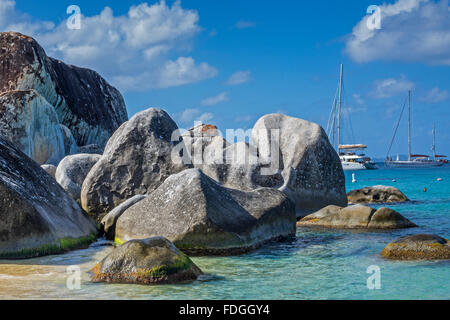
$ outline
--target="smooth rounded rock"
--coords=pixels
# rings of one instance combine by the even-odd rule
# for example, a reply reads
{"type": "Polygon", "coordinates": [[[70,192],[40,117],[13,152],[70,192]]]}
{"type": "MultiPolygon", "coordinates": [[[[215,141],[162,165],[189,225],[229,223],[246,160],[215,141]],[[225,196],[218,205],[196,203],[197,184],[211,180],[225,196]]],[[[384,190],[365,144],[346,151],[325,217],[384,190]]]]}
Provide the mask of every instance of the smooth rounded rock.
{"type": "Polygon", "coordinates": [[[387,186],[383,186],[379,185],[351,191],[347,195],[349,203],[385,203],[404,202],[409,201],[407,197],[398,189],[394,187],[387,186]]]}
{"type": "Polygon", "coordinates": [[[89,172],[92,168],[99,160],[101,157],[101,155],[86,154],[77,154],[65,157],[59,164],[57,168],[55,176],[58,183],[79,203],[81,203],[80,197],[81,193],[81,188],[84,181],[89,172]]]}

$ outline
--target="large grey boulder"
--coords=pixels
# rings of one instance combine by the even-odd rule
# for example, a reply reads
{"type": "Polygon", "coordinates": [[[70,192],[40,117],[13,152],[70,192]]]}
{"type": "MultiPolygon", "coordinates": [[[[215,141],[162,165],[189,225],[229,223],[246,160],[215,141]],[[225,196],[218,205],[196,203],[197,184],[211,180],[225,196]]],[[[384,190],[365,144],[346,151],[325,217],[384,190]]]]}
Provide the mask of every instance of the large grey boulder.
{"type": "Polygon", "coordinates": [[[77,154],[65,157],[59,164],[56,171],[55,176],[57,182],[62,186],[64,190],[68,193],[81,205],[80,194],[81,196],[81,188],[84,181],[89,172],[92,168],[100,159],[102,155],[84,154],[77,154]]]}
{"type": "Polygon", "coordinates": [[[138,194],[146,194],[151,192],[164,182],[166,178],[187,168],[177,151],[182,140],[172,141],[172,136],[179,128],[166,112],[160,109],[152,108],[137,114],[119,128],[109,140],[102,156],[89,173],[83,184],[81,195],[82,205],[85,210],[100,220],[108,212],[126,200],[138,194]]]}
{"type": "Polygon", "coordinates": [[[107,240],[115,240],[115,233],[116,223],[119,218],[127,209],[146,198],[146,195],[137,195],[124,202],[115,208],[104,217],[101,222],[101,227],[104,233],[107,240]]]}
{"type": "Polygon", "coordinates": [[[269,241],[278,240],[295,235],[296,229],[296,218],[293,203],[281,192],[275,189],[263,188],[248,192],[226,188],[207,176],[198,169],[189,169],[177,174],[172,175],[157,189],[146,198],[124,212],[117,221],[116,228],[116,241],[120,243],[133,239],[143,239],[159,235],[166,237],[185,253],[199,255],[228,255],[246,252],[256,248],[269,241]]]}
{"type": "Polygon", "coordinates": [[[387,259],[396,260],[450,260],[450,241],[437,235],[423,234],[419,234],[417,235],[402,237],[391,243],[381,252],[381,256],[387,259]]]}
{"type": "Polygon", "coordinates": [[[33,38],[14,32],[2,32],[0,36],[0,67],[2,71],[0,79],[0,92],[17,91],[35,89],[54,107],[61,123],[69,128],[79,146],[91,144],[96,144],[103,146],[116,129],[128,118],[124,101],[120,92],[111,86],[95,71],[66,64],[61,61],[48,57],[43,49],[33,38]]]}
{"type": "Polygon", "coordinates": [[[103,154],[104,150],[104,149],[99,146],[95,144],[90,144],[92,145],[83,146],[78,148],[78,152],[80,153],[87,154],[103,154]]]}
{"type": "Polygon", "coordinates": [[[23,91],[12,91],[0,94],[0,133],[14,144],[23,152],[39,164],[52,164],[56,165],[65,155],[64,135],[57,115],[53,106],[48,103],[44,97],[35,90],[27,90],[23,91]]]}
{"type": "Polygon", "coordinates": [[[356,205],[343,208],[338,206],[331,205],[301,219],[297,224],[299,226],[313,226],[343,229],[396,229],[418,227],[416,225],[396,211],[388,208],[381,208],[377,210],[367,206],[360,205],[356,205]]]}
{"type": "Polygon", "coordinates": [[[164,284],[171,284],[188,281],[196,280],[202,272],[188,257],[177,249],[173,243],[162,237],[155,237],[150,239],[138,240],[133,240],[126,243],[115,249],[91,270],[93,274],[92,282],[121,283],[149,285],[164,284]]]}
{"type": "Polygon", "coordinates": [[[347,195],[349,203],[383,203],[404,202],[409,201],[407,197],[398,189],[394,187],[388,186],[376,185],[378,186],[367,187],[362,189],[350,191],[347,195]]]}
{"type": "Polygon", "coordinates": [[[347,206],[347,199],[345,189],[345,178],[339,157],[329,142],[327,135],[319,125],[308,121],[279,114],[270,114],[259,119],[252,130],[252,140],[258,151],[259,156],[263,159],[271,159],[271,168],[267,171],[266,178],[275,183],[275,187],[287,194],[296,205],[297,215],[302,216],[329,205],[347,206]],[[271,179],[272,176],[281,172],[281,179],[271,179]]]}
{"type": "Polygon", "coordinates": [[[261,174],[261,169],[271,164],[267,161],[265,161],[258,156],[258,150],[253,146],[246,142],[238,142],[232,145],[220,135],[217,127],[210,125],[200,125],[191,129],[183,134],[183,140],[194,167],[201,169],[204,173],[224,186],[235,189],[246,191],[254,190],[260,187],[272,187],[277,185],[281,179],[281,175],[278,173],[268,177],[261,174]]]}
{"type": "Polygon", "coordinates": [[[44,255],[63,252],[68,250],[86,246],[96,238],[96,229],[91,219],[84,213],[73,199],[60,187],[58,183],[37,164],[6,139],[0,136],[0,259],[6,259],[29,258],[44,255]]]}

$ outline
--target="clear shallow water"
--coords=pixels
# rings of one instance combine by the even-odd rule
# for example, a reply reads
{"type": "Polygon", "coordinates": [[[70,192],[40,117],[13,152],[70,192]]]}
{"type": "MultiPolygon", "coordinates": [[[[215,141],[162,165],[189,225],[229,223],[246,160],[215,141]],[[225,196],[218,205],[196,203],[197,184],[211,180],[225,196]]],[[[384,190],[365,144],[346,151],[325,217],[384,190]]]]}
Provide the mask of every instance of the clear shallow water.
{"type": "Polygon", "coordinates": [[[450,262],[398,262],[386,261],[379,256],[379,252],[390,242],[401,236],[420,233],[434,233],[450,239],[450,166],[437,169],[397,170],[385,170],[356,172],[357,183],[351,183],[351,172],[347,172],[347,191],[377,184],[392,185],[402,190],[414,202],[390,206],[420,226],[414,229],[374,232],[298,229],[297,237],[283,243],[272,244],[250,254],[236,257],[211,257],[193,258],[194,262],[207,274],[201,280],[186,284],[152,287],[129,285],[91,284],[88,271],[110,251],[112,247],[96,246],[62,255],[21,261],[0,261],[0,299],[450,299],[450,262]],[[66,267],[77,264],[81,269],[82,279],[80,290],[68,290],[66,284],[67,278],[66,267]],[[366,284],[368,275],[365,270],[373,264],[381,268],[381,290],[368,290],[366,284]],[[444,179],[438,183],[437,178],[444,179]],[[423,192],[425,186],[429,191],[423,192]]]}

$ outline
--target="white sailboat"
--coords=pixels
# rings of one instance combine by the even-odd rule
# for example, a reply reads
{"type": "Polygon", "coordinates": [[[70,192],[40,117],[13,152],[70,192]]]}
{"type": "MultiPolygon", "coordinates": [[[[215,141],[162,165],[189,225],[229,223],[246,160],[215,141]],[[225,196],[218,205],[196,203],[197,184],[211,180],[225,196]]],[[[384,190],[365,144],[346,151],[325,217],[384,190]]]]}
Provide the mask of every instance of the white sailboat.
{"type": "Polygon", "coordinates": [[[401,113],[400,118],[395,131],[388,153],[388,155],[385,162],[386,166],[393,168],[426,168],[439,167],[443,165],[443,161],[437,161],[438,157],[444,157],[436,155],[435,150],[435,130],[433,130],[433,145],[432,149],[434,153],[434,158],[432,159],[429,155],[412,154],[411,123],[411,90],[408,93],[408,160],[400,160],[399,154],[394,161],[389,155],[403,114],[404,108],[401,113]]]}
{"type": "Polygon", "coordinates": [[[327,133],[336,149],[339,155],[343,169],[347,171],[362,170],[370,170],[377,169],[376,164],[362,152],[367,148],[367,145],[361,144],[342,144],[342,109],[343,77],[343,64],[340,65],[340,74],[338,90],[339,90],[338,101],[334,100],[327,127],[327,133]],[[336,135],[336,127],[337,129],[337,145],[335,145],[336,135]]]}

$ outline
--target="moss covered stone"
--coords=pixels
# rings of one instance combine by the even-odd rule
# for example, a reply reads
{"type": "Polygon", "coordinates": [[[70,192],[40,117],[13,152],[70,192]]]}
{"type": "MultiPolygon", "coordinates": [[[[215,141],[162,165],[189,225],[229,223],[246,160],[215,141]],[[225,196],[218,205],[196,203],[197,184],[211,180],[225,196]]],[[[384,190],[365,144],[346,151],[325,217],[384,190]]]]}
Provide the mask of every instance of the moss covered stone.
{"type": "Polygon", "coordinates": [[[391,243],[381,252],[381,256],[388,259],[397,260],[450,260],[450,245],[449,240],[435,235],[420,234],[412,236],[403,237],[391,243]]]}
{"type": "MultiPolygon", "coordinates": [[[[147,285],[154,284],[162,284],[175,283],[184,281],[195,280],[202,272],[191,260],[188,256],[178,250],[175,245],[165,238],[161,237],[155,237],[150,239],[140,240],[131,240],[116,248],[90,271],[93,275],[92,282],[122,283],[143,284],[147,285]]],[[[116,243],[121,242],[117,238],[116,243]]]]}

